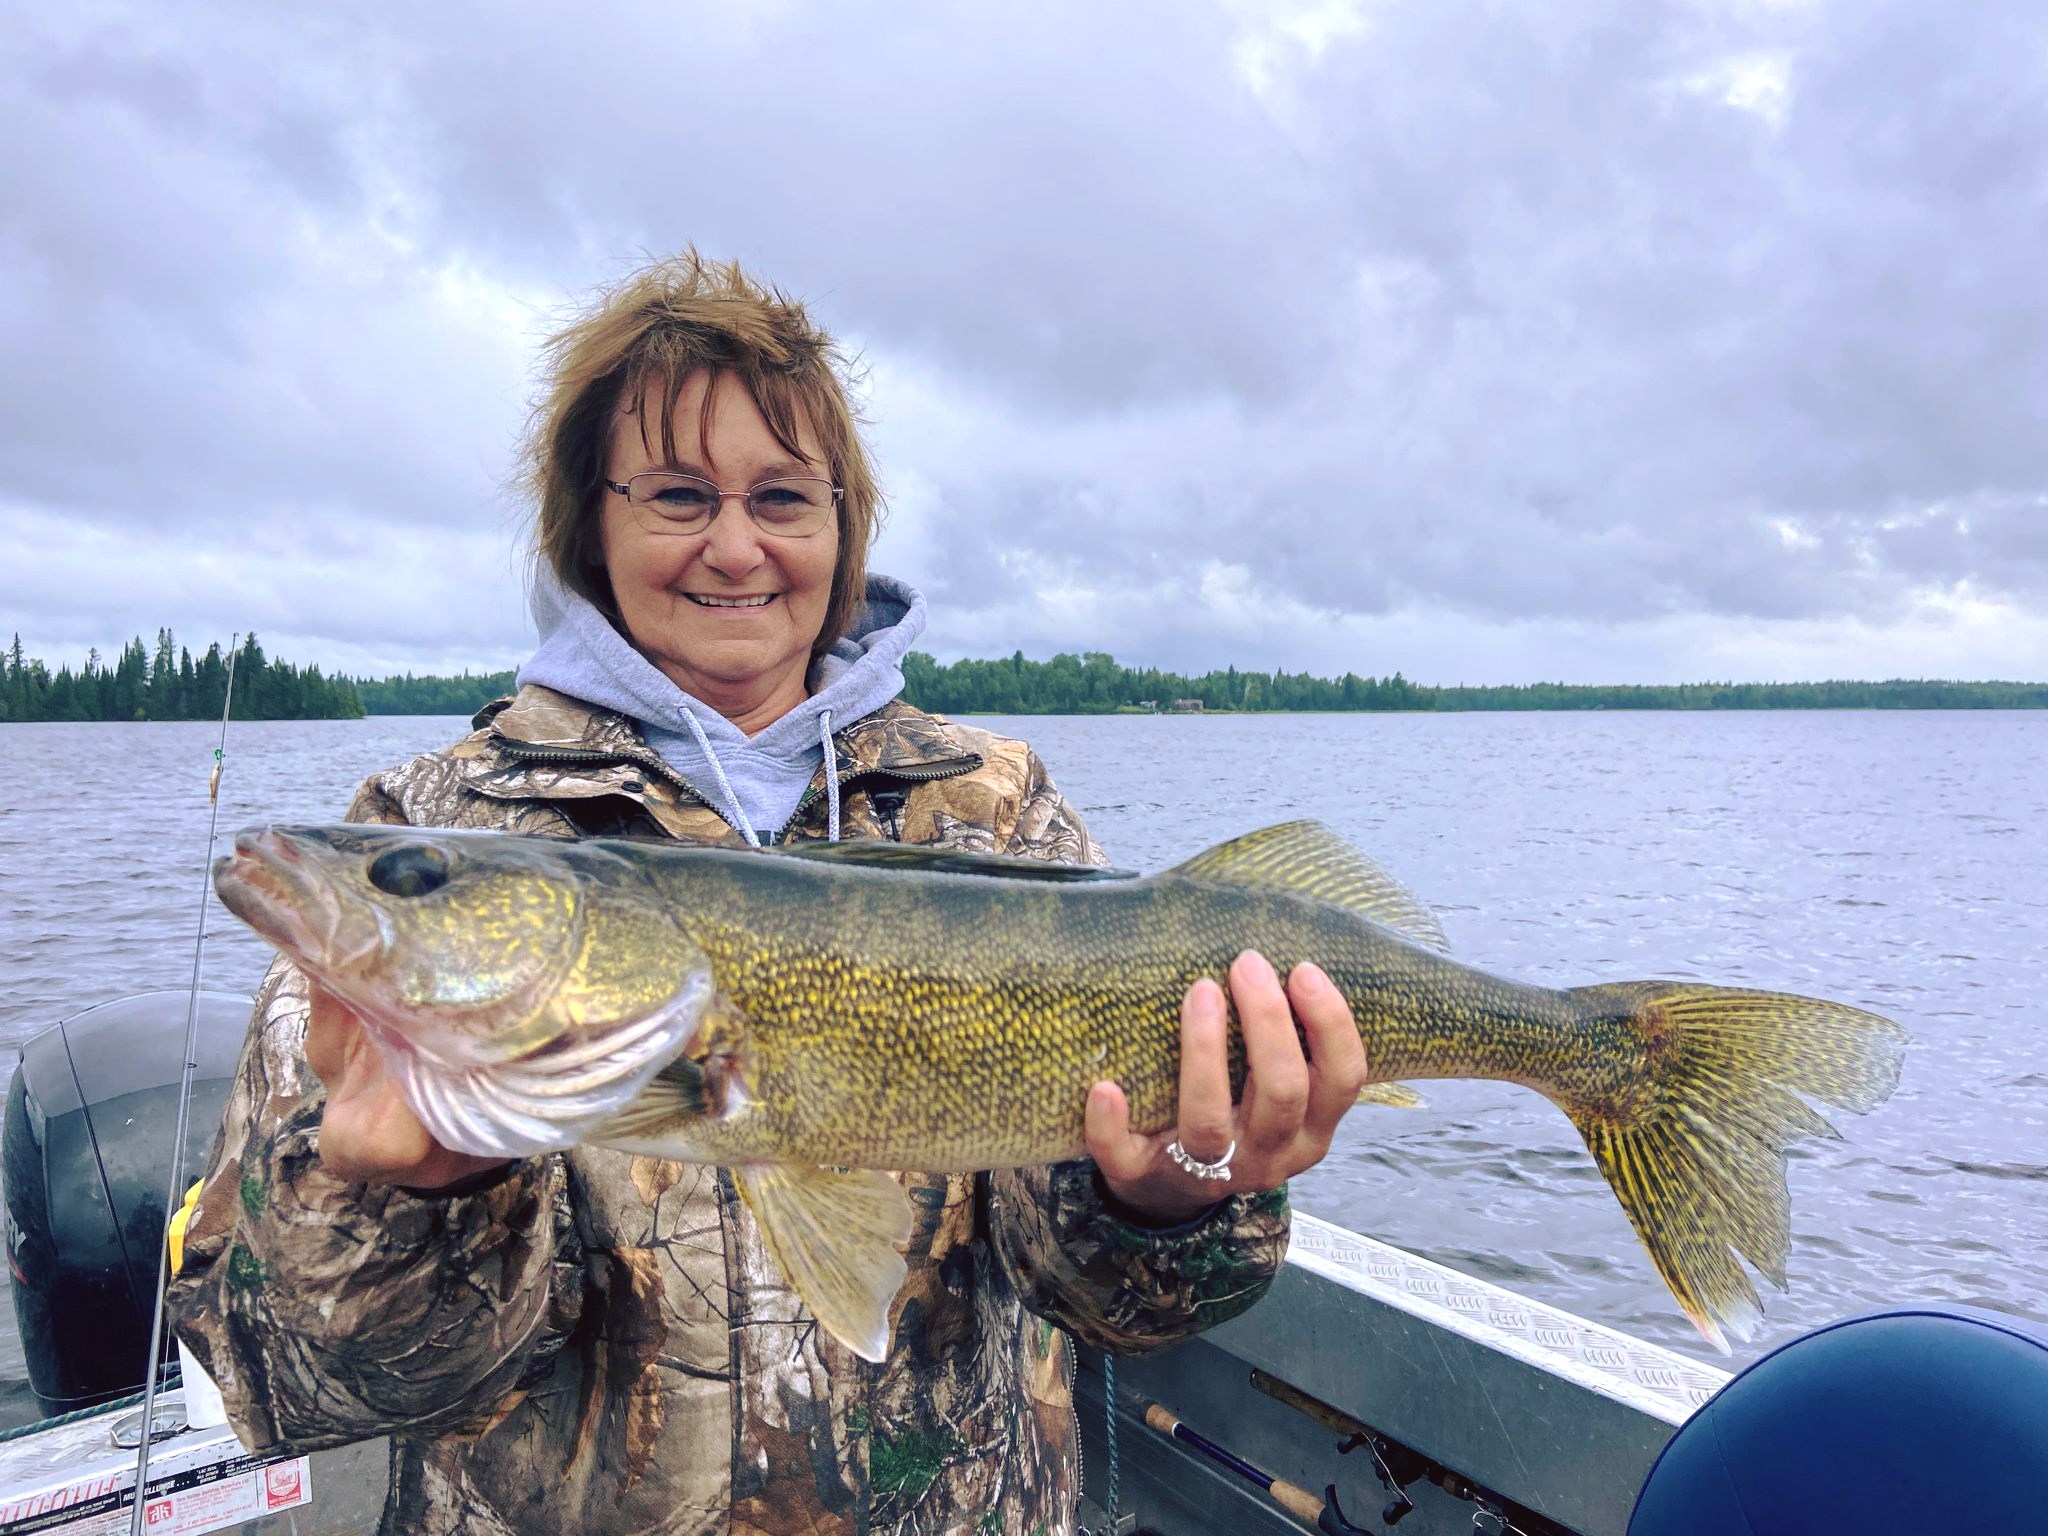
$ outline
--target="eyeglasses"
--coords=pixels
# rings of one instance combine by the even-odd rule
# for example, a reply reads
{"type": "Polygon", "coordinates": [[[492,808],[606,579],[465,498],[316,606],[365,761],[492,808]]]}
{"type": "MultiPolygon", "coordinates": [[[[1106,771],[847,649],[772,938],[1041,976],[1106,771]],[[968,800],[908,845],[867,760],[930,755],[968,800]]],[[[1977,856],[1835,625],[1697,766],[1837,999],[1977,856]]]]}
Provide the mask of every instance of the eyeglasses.
{"type": "Polygon", "coordinates": [[[624,482],[603,481],[610,490],[626,497],[640,525],[650,533],[691,535],[709,528],[728,497],[741,498],[753,523],[764,533],[781,538],[804,538],[822,531],[843,496],[843,490],[822,477],[793,477],[764,480],[743,491],[725,491],[699,476],[652,470],[634,475],[624,482]]]}

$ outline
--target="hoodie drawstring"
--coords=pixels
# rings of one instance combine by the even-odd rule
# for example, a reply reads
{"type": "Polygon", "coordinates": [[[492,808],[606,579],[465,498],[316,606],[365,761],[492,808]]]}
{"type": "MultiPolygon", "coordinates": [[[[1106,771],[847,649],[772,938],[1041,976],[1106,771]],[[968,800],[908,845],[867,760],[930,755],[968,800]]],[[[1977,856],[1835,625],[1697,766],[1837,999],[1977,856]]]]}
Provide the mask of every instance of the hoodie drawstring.
{"type": "Polygon", "coordinates": [[[840,800],[836,753],[832,735],[832,711],[824,708],[820,716],[821,743],[828,805],[828,838],[836,842],[840,837],[840,800]]]}
{"type": "Polygon", "coordinates": [[[682,711],[700,749],[709,763],[726,802],[726,816],[735,829],[741,831],[752,845],[763,846],[763,839],[756,833],[727,776],[723,767],[694,711],[686,709],[682,711]]]}
{"type": "MultiPolygon", "coordinates": [[[[710,765],[725,802],[725,815],[729,822],[755,846],[766,846],[765,840],[756,832],[734,790],[721,762],[694,712],[686,709],[683,713],[700,750],[710,765]]],[[[833,841],[840,840],[841,812],[836,750],[832,733],[832,712],[826,708],[820,712],[820,745],[823,758],[828,806],[828,838],[833,841]]]]}

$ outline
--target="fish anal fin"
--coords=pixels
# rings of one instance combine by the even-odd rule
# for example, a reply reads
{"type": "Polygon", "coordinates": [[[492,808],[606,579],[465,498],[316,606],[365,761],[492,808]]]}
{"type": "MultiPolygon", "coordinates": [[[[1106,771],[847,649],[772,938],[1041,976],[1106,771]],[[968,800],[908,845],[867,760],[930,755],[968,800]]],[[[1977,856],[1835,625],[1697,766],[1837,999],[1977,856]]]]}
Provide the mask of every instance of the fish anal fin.
{"type": "Polygon", "coordinates": [[[1404,1084],[1393,1082],[1367,1083],[1359,1094],[1356,1103],[1403,1109],[1418,1109],[1424,1107],[1426,1102],[1418,1092],[1404,1084]]]}
{"type": "Polygon", "coordinates": [[[1210,848],[1179,865],[1167,873],[1213,883],[1281,891],[1330,903],[1373,921],[1424,947],[1447,953],[1450,947],[1438,920],[1425,904],[1378,864],[1319,822],[1305,820],[1273,825],[1210,848]]]}
{"type": "Polygon", "coordinates": [[[776,1164],[760,1164],[732,1169],[735,1182],[759,1226],[766,1248],[785,1278],[824,1329],[866,1361],[881,1362],[888,1354],[891,1304],[907,1275],[907,1266],[897,1247],[911,1236],[913,1215],[903,1188],[885,1173],[873,1170],[842,1171],[776,1164]]]}

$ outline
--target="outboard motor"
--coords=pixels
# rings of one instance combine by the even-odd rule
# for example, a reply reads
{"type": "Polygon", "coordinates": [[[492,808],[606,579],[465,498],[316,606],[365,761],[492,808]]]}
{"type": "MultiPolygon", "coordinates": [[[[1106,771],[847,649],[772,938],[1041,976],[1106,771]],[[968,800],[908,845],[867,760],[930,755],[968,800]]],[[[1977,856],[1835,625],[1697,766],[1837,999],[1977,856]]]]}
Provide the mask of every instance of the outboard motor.
{"type": "Polygon", "coordinates": [[[1653,1466],[1628,1525],[1628,1536],[1917,1536],[1932,1532],[2005,1533],[2048,1529],[2048,1325],[1980,1309],[1946,1306],[1901,1308],[1831,1324],[1780,1347],[1736,1376],[1678,1430],[1653,1466]]]}
{"type": "MultiPolygon", "coordinates": [[[[0,1129],[0,1155],[4,1155],[5,1229],[15,1313],[31,1386],[49,1416],[141,1390],[153,1309],[190,993],[165,990],[88,1008],[42,1031],[23,1045],[0,1129]]],[[[202,992],[199,997],[197,1051],[183,1163],[187,1183],[199,1177],[212,1146],[251,1011],[247,996],[202,992]]]]}

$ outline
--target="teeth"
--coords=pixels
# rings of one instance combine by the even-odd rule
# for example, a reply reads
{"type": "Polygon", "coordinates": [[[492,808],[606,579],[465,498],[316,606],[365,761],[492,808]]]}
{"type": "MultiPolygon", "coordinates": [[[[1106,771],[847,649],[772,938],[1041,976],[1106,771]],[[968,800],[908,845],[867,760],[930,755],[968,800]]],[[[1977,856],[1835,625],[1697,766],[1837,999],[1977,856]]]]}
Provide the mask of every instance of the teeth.
{"type": "Polygon", "coordinates": [[[693,602],[706,606],[732,608],[747,608],[764,606],[773,600],[774,594],[749,597],[728,598],[694,594],[688,594],[693,602]]]}

